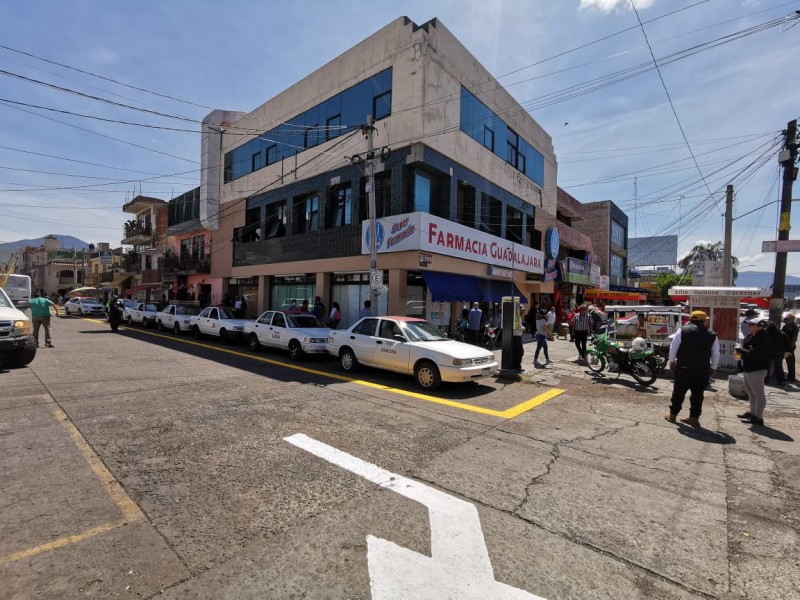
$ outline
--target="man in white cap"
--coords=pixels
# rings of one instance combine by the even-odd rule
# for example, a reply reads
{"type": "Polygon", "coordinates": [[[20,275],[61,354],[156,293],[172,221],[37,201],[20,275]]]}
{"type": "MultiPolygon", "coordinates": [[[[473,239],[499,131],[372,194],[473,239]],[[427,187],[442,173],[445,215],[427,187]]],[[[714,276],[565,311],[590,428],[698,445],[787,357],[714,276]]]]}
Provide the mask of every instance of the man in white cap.
{"type": "Polygon", "coordinates": [[[674,385],[670,409],[663,417],[670,422],[675,423],[684,401],[687,391],[691,391],[690,400],[690,416],[679,420],[695,428],[700,427],[699,419],[701,415],[705,389],[708,383],[709,375],[716,370],[720,355],[719,341],[716,334],[707,328],[708,314],[696,309],[690,315],[690,322],[678,330],[670,346],[669,355],[670,370],[674,373],[674,385]]]}

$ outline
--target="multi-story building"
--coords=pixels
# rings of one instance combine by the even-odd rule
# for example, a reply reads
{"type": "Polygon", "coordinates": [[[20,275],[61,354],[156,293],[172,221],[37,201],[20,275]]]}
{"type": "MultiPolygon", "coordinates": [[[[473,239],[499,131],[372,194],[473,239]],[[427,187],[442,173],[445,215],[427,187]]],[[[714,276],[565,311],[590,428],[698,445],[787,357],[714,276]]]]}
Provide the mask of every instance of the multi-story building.
{"type": "Polygon", "coordinates": [[[223,278],[223,292],[254,298],[259,309],[278,308],[292,300],[320,298],[327,304],[338,301],[344,316],[343,325],[352,322],[369,293],[368,224],[367,154],[363,128],[370,114],[375,120],[374,143],[378,262],[386,287],[376,307],[381,314],[419,314],[444,327],[465,301],[495,302],[512,293],[528,298],[553,291],[553,283],[543,281],[543,213],[556,217],[556,159],[550,137],[472,55],[437,19],[419,25],[401,17],[249,114],[212,112],[203,127],[200,219],[218,240],[212,246],[212,276],[223,278]]]}
{"type": "Polygon", "coordinates": [[[164,200],[138,195],[123,206],[123,211],[135,216],[124,224],[124,236],[120,243],[131,248],[123,256],[122,263],[127,272],[112,282],[124,295],[140,297],[144,299],[156,295],[160,296],[166,292],[163,280],[163,272],[158,263],[167,247],[166,233],[168,218],[167,204],[164,200]]]}
{"type": "Polygon", "coordinates": [[[212,234],[202,223],[200,217],[200,188],[197,187],[169,201],[167,234],[169,252],[164,255],[162,263],[164,283],[170,285],[170,299],[181,301],[195,301],[203,305],[220,303],[222,299],[222,279],[218,277],[211,277],[210,263],[212,234]]]}
{"type": "Polygon", "coordinates": [[[78,287],[83,285],[84,268],[86,257],[85,251],[74,248],[62,248],[60,240],[54,236],[46,236],[42,246],[34,248],[26,248],[23,254],[23,272],[30,276],[32,289],[43,291],[46,295],[57,294],[65,294],[68,289],[78,287]]]}

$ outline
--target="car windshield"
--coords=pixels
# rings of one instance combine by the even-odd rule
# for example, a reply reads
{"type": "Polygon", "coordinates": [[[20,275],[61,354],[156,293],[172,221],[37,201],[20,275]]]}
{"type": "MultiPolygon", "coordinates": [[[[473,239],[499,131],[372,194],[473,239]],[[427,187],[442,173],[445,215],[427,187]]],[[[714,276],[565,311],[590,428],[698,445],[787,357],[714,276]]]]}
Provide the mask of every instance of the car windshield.
{"type": "Polygon", "coordinates": [[[176,306],[176,314],[183,315],[198,315],[201,310],[199,306],[176,306]]]}
{"type": "Polygon", "coordinates": [[[144,311],[150,311],[155,312],[158,310],[157,309],[156,305],[152,304],[147,304],[145,307],[144,311]]]}
{"type": "Polygon", "coordinates": [[[449,339],[440,332],[436,326],[426,321],[408,321],[401,324],[406,335],[410,341],[444,341],[449,339]]]}
{"type": "Polygon", "coordinates": [[[14,306],[13,305],[6,294],[1,288],[0,290],[0,307],[5,308],[13,308],[14,306]]]}
{"type": "Polygon", "coordinates": [[[320,328],[324,327],[315,315],[308,314],[304,315],[295,314],[287,315],[287,316],[290,327],[305,328],[320,328]]]}

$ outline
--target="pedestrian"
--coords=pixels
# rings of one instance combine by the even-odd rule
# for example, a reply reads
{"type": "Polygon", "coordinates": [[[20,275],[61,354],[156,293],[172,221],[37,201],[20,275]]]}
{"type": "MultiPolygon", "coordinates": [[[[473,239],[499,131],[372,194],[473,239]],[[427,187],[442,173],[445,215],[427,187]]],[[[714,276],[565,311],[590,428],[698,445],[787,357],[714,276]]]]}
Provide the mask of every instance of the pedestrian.
{"type": "Polygon", "coordinates": [[[547,340],[554,341],[554,330],[556,319],[556,315],[555,308],[551,305],[549,309],[546,314],[546,321],[548,334],[547,335],[547,340]]]}
{"type": "Polygon", "coordinates": [[[319,320],[323,319],[325,315],[326,308],[320,297],[316,295],[314,305],[311,311],[319,320]]]}
{"type": "Polygon", "coordinates": [[[363,304],[363,308],[359,311],[358,316],[359,319],[373,316],[371,308],[371,300],[365,300],[363,304]]]}
{"type": "Polygon", "coordinates": [[[331,329],[337,329],[339,323],[342,317],[340,309],[338,302],[333,301],[332,304],[330,313],[329,318],[329,325],[331,329]]]}
{"type": "Polygon", "coordinates": [[[771,359],[771,350],[769,336],[766,330],[768,324],[767,320],[746,319],[749,333],[742,343],[741,347],[735,349],[735,353],[741,354],[745,390],[749,401],[749,411],[736,416],[745,423],[750,423],[754,425],[763,425],[763,412],[766,406],[765,383],[771,359]]]}
{"type": "Polygon", "coordinates": [[[743,339],[749,335],[748,324],[748,320],[754,319],[757,320],[758,312],[754,309],[750,308],[745,312],[744,317],[740,326],[741,334],[741,338],[743,339]]]}
{"type": "Polygon", "coordinates": [[[50,318],[51,320],[51,306],[58,316],[58,311],[57,307],[52,301],[47,298],[42,296],[41,292],[37,291],[29,303],[32,319],[33,333],[36,343],[36,347],[39,347],[39,333],[40,327],[44,327],[45,335],[45,346],[49,348],[53,347],[51,335],[50,318]]]}
{"type": "Polygon", "coordinates": [[[475,345],[479,345],[480,339],[480,328],[483,314],[478,302],[474,302],[472,308],[468,314],[468,342],[475,345]]]}
{"type": "Polygon", "coordinates": [[[690,314],[690,322],[677,331],[670,346],[669,355],[670,370],[674,373],[674,385],[669,412],[665,415],[665,419],[674,424],[682,407],[686,393],[690,391],[690,416],[679,420],[695,428],[700,427],[699,419],[702,413],[702,406],[704,398],[704,391],[708,384],[710,375],[716,370],[720,355],[719,341],[716,334],[707,328],[707,315],[704,311],[696,310],[690,314]]]}
{"type": "Polygon", "coordinates": [[[524,348],[522,340],[523,329],[522,324],[523,314],[521,305],[519,305],[518,313],[515,316],[512,328],[512,369],[519,373],[523,372],[522,361],[524,354],[524,348]]]}
{"type": "Polygon", "coordinates": [[[162,311],[167,307],[168,303],[166,295],[162,295],[160,300],[157,304],[157,311],[162,311]]]}
{"type": "Polygon", "coordinates": [[[771,356],[771,371],[778,386],[782,386],[784,383],[785,374],[783,370],[783,361],[786,353],[789,352],[790,346],[788,336],[780,330],[774,322],[768,322],[766,330],[770,340],[771,356]]]}
{"type": "Polygon", "coordinates": [[[303,299],[302,302],[300,309],[299,309],[301,313],[308,313],[309,311],[309,303],[308,299],[303,299]]]}
{"type": "Polygon", "coordinates": [[[245,296],[241,296],[240,301],[241,303],[240,308],[243,314],[247,315],[247,302],[245,296]]]}
{"type": "Polygon", "coordinates": [[[587,310],[588,314],[590,315],[591,321],[591,326],[590,331],[598,334],[601,330],[603,322],[603,318],[594,305],[590,305],[587,310]]]}
{"type": "Polygon", "coordinates": [[[115,295],[110,299],[109,304],[108,317],[110,326],[112,331],[116,332],[122,320],[122,310],[119,304],[119,300],[115,295]]]}
{"type": "Polygon", "coordinates": [[[548,339],[549,327],[546,313],[540,310],[536,320],[536,330],[535,337],[537,344],[534,357],[534,365],[537,365],[540,351],[543,351],[545,359],[545,364],[553,362],[549,359],[548,344],[548,339]]]}
{"type": "Polygon", "coordinates": [[[574,317],[572,323],[573,335],[574,343],[579,353],[578,363],[584,362],[589,332],[592,325],[591,318],[588,313],[587,305],[580,305],[578,312],[574,317]]]}
{"type": "Polygon", "coordinates": [[[238,298],[234,301],[233,308],[238,311],[241,310],[242,305],[242,301],[241,298],[238,298]]]}
{"type": "Polygon", "coordinates": [[[787,313],[783,319],[784,324],[782,330],[789,340],[789,350],[785,353],[785,358],[787,365],[787,375],[786,382],[796,382],[795,363],[795,353],[798,336],[800,329],[796,323],[796,318],[794,313],[787,313]]]}

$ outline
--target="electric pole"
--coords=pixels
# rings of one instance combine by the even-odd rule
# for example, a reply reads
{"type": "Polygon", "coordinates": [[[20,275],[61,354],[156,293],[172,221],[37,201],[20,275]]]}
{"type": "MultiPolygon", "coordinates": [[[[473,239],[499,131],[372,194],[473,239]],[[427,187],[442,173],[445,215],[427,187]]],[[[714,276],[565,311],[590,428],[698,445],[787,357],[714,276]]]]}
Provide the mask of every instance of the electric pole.
{"type": "Polygon", "coordinates": [[[375,130],[373,117],[370,113],[367,117],[367,124],[363,129],[367,139],[366,173],[367,177],[366,188],[368,194],[369,214],[369,241],[370,263],[370,302],[373,315],[378,315],[378,290],[382,284],[382,272],[377,272],[377,229],[374,175],[375,168],[374,161],[374,148],[373,135],[375,130]]]}
{"type": "Polygon", "coordinates": [[[723,266],[723,287],[731,287],[733,283],[732,271],[733,267],[732,262],[732,232],[733,210],[733,185],[728,184],[726,191],[725,231],[724,243],[723,266]]]}
{"type": "MultiPolygon", "coordinates": [[[[788,123],[785,133],[784,148],[779,155],[779,162],[783,169],[783,183],[780,215],[778,227],[778,242],[789,239],[792,194],[793,182],[796,176],[795,165],[798,153],[797,134],[797,120],[793,120],[788,123]]],[[[784,301],[784,295],[787,259],[787,252],[777,252],[776,258],[772,297],[770,305],[770,321],[780,324],[784,301]]]]}

